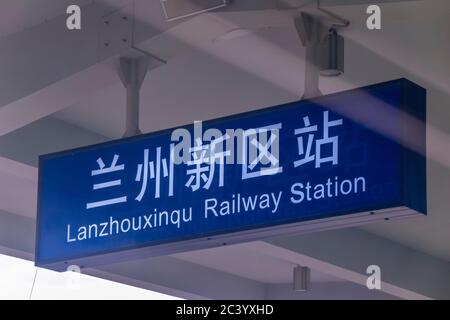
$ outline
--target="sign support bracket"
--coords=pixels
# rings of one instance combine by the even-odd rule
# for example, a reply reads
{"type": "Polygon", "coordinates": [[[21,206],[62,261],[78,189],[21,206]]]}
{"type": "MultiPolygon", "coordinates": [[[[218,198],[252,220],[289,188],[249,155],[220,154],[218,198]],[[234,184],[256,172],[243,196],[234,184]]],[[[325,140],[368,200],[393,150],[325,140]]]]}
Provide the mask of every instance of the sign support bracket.
{"type": "Polygon", "coordinates": [[[305,80],[304,93],[301,99],[308,99],[323,95],[322,94],[319,88],[319,74],[320,70],[319,63],[320,51],[319,53],[321,39],[325,36],[325,29],[319,18],[313,16],[302,11],[294,20],[295,27],[302,43],[305,48],[305,80]]]}
{"type": "Polygon", "coordinates": [[[142,133],[139,127],[139,113],[140,93],[140,89],[147,73],[149,64],[149,57],[131,58],[127,58],[121,57],[119,64],[119,76],[126,90],[126,129],[123,137],[128,137],[142,134],[142,133]]]}
{"type": "Polygon", "coordinates": [[[321,43],[330,28],[342,27],[348,27],[350,22],[327,10],[322,8],[320,5],[320,0],[318,0],[316,9],[330,18],[334,22],[322,22],[321,17],[302,11],[294,20],[294,24],[297,32],[302,44],[305,48],[305,82],[304,93],[301,99],[308,99],[323,95],[319,88],[319,84],[321,48],[321,43]]]}

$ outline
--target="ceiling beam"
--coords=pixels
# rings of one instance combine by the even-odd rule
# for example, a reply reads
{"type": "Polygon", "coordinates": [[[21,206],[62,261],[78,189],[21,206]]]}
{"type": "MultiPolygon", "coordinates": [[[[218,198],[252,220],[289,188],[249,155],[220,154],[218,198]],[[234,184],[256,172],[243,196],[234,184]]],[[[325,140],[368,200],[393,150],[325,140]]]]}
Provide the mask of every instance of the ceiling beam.
{"type": "Polygon", "coordinates": [[[151,289],[147,286],[155,285],[164,288],[170,288],[172,291],[164,291],[161,293],[176,295],[185,298],[191,298],[196,297],[210,299],[263,299],[265,292],[264,284],[257,281],[241,277],[169,256],[163,256],[146,259],[129,261],[110,265],[101,266],[91,269],[87,269],[86,272],[93,275],[109,278],[111,280],[121,280],[115,277],[122,277],[125,281],[133,283],[151,289]]]}
{"type": "MultiPolygon", "coordinates": [[[[82,273],[121,283],[180,297],[186,299],[264,299],[265,291],[264,284],[259,282],[216,270],[168,256],[155,257],[155,258],[136,260],[84,269],[82,273]]],[[[0,209],[0,254],[2,254],[33,261],[34,257],[35,235],[35,219],[13,214],[0,209]]]]}
{"type": "MultiPolygon", "coordinates": [[[[0,68],[2,72],[0,83],[0,136],[13,131],[25,125],[72,105],[90,95],[119,81],[116,73],[114,61],[120,54],[129,54],[132,39],[125,39],[127,43],[122,43],[121,33],[134,37],[133,46],[137,46],[174,27],[190,20],[182,19],[171,22],[166,21],[161,4],[157,1],[137,0],[134,4],[121,8],[108,7],[104,2],[99,2],[83,7],[82,30],[68,31],[65,26],[66,13],[37,26],[3,38],[0,43],[0,68]],[[134,30],[130,30],[132,23],[104,24],[108,20],[123,14],[129,17],[135,16],[134,30]]],[[[280,4],[277,0],[236,0],[229,7],[216,12],[278,9],[280,4]]],[[[325,0],[321,5],[354,4],[344,0],[325,0]]],[[[218,27],[219,34],[227,31],[235,24],[225,22],[226,26],[218,27]]],[[[188,35],[187,39],[194,37],[194,45],[200,41],[193,35],[188,35]]],[[[177,47],[177,54],[184,51],[177,47]]],[[[310,1],[299,0],[302,4],[310,1]]],[[[176,32],[170,36],[178,37],[176,32]]]]}
{"type": "Polygon", "coordinates": [[[166,22],[159,1],[140,1],[123,8],[113,8],[95,3],[82,8],[82,30],[69,31],[66,27],[66,13],[34,27],[2,38],[0,42],[0,68],[2,72],[0,79],[0,136],[71,105],[96,92],[119,81],[113,60],[120,55],[129,53],[132,40],[128,38],[126,44],[122,43],[121,32],[132,34],[132,23],[118,23],[111,25],[105,23],[105,19],[114,18],[117,14],[131,16],[136,9],[138,21],[145,21],[145,26],[138,23],[139,31],[135,36],[142,40],[149,38],[177,24],[177,22],[166,22]],[[105,17],[104,13],[117,10],[105,17]]]}
{"type": "Polygon", "coordinates": [[[5,174],[10,175],[36,183],[37,183],[38,179],[38,171],[35,167],[16,161],[0,156],[0,174],[5,174]]]}
{"type": "Polygon", "coordinates": [[[35,220],[30,218],[15,214],[10,213],[0,209],[0,254],[7,255],[23,259],[34,260],[35,229],[35,220]]]}
{"type": "MultiPolygon", "coordinates": [[[[303,9],[309,6],[316,6],[318,1],[319,0],[233,0],[228,6],[217,10],[218,11],[245,11],[268,10],[280,10],[303,9]]],[[[401,2],[418,1],[424,1],[422,0],[320,0],[320,7],[336,6],[359,5],[381,4],[401,2]]]]}
{"type": "MultiPolygon", "coordinates": [[[[49,117],[32,123],[19,130],[0,136],[0,157],[7,158],[13,160],[17,163],[22,163],[34,167],[38,166],[39,155],[41,155],[55,152],[103,142],[109,140],[108,138],[91,131],[53,117],[49,117]]],[[[19,174],[23,172],[28,172],[24,170],[18,170],[19,174]]],[[[0,172],[3,164],[0,159],[0,172]]]]}
{"type": "Polygon", "coordinates": [[[450,263],[367,232],[353,228],[348,228],[291,237],[283,237],[262,242],[253,250],[260,250],[275,257],[300,264],[365,286],[367,278],[366,270],[369,265],[378,265],[381,269],[381,291],[405,299],[450,299],[450,281],[448,281],[450,272],[450,263]]]}

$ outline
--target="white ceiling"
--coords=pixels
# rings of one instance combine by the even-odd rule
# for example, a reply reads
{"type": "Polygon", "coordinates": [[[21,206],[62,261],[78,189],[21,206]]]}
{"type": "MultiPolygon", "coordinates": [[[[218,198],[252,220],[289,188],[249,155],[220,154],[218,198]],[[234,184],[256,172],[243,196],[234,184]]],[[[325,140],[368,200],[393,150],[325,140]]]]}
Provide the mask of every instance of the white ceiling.
{"type": "MultiPolygon", "coordinates": [[[[198,17],[181,25],[170,34],[164,34],[146,43],[142,49],[170,57],[167,64],[151,71],[144,82],[141,97],[141,127],[144,132],[152,131],[274,105],[298,99],[302,94],[304,65],[303,50],[288,14],[284,12],[265,11],[261,12],[231,13],[198,17]],[[213,40],[231,29],[242,26],[253,32],[242,37],[217,42],[213,40]],[[188,34],[196,35],[195,39],[184,39],[188,34]]],[[[340,78],[321,79],[321,89],[326,93],[357,87],[402,76],[406,76],[429,88],[429,121],[449,133],[450,55],[450,25],[448,17],[450,0],[426,0],[383,5],[383,30],[369,32],[365,27],[365,5],[330,8],[351,21],[351,27],[341,33],[346,37],[346,74],[340,78]]],[[[450,186],[450,170],[430,162],[428,178],[430,215],[424,219],[413,219],[365,226],[365,230],[450,261],[450,205],[447,197],[450,186]]],[[[223,248],[175,255],[178,258],[267,283],[286,283],[291,281],[293,264],[250,251],[237,245],[223,248]],[[230,264],[230,255],[236,259],[230,264]]],[[[110,138],[120,138],[124,131],[125,92],[118,80],[117,84],[97,93],[88,99],[55,114],[55,118],[110,138]]],[[[9,18],[0,20],[0,37],[30,27],[58,14],[70,1],[39,0],[42,6],[31,6],[27,0],[9,0],[0,2],[0,12],[12,12],[9,18]]],[[[1,207],[17,213],[26,212],[28,216],[32,207],[21,207],[17,186],[0,185],[0,190],[11,190],[0,198],[1,207]],[[7,207],[15,203],[17,208],[7,207]]],[[[336,278],[313,271],[313,281],[336,281],[336,278]]],[[[109,4],[124,3],[118,0],[109,0],[109,4]]]]}
{"type": "MultiPolygon", "coordinates": [[[[171,57],[167,65],[150,71],[142,88],[141,127],[144,133],[184,124],[283,103],[300,98],[303,86],[303,50],[291,22],[290,17],[286,12],[264,11],[200,16],[180,25],[168,34],[164,34],[146,43],[144,49],[171,57]],[[244,36],[218,42],[213,40],[240,24],[253,32],[244,36]],[[182,53],[172,51],[180,50],[180,42],[184,42],[182,53]],[[211,30],[202,32],[210,24],[211,30]]],[[[331,9],[351,21],[351,27],[341,32],[346,38],[346,71],[344,77],[321,79],[321,87],[324,94],[405,76],[428,88],[429,101],[428,122],[449,133],[450,58],[450,26],[448,18],[450,2],[443,0],[427,0],[382,5],[382,31],[368,31],[365,27],[365,6],[336,7],[331,9]]],[[[445,191],[450,188],[448,170],[429,161],[429,205],[430,213],[426,220],[411,220],[370,225],[363,229],[450,261],[450,208],[445,191]]],[[[119,83],[88,100],[57,113],[55,117],[112,138],[119,138],[124,131],[124,91],[119,83]]],[[[437,142],[429,139],[429,145],[437,142]]]]}
{"type": "MultiPolygon", "coordinates": [[[[289,14],[283,11],[260,11],[256,12],[211,14],[198,16],[147,42],[140,48],[165,58],[170,57],[168,64],[149,72],[141,90],[141,130],[148,132],[188,123],[194,120],[204,120],[281,103],[297,99],[301,96],[304,82],[303,75],[304,66],[303,51],[289,14]],[[217,42],[217,38],[238,27],[244,27],[252,32],[241,37],[217,42]]],[[[346,76],[339,79],[320,79],[323,93],[333,92],[405,75],[405,73],[430,84],[445,93],[450,94],[449,64],[450,46],[446,39],[450,39],[450,30],[447,13],[450,9],[450,2],[443,0],[426,0],[383,5],[383,28],[389,32],[369,31],[365,28],[364,6],[337,7],[332,9],[351,21],[351,27],[342,31],[348,40],[346,56],[346,76]],[[371,55],[376,56],[379,61],[371,61],[371,55]]],[[[67,121],[110,138],[119,138],[124,130],[124,113],[125,91],[118,81],[117,84],[88,99],[55,114],[57,118],[67,121]]]]}
{"type": "Polygon", "coordinates": [[[37,169],[5,158],[0,157],[0,210],[12,213],[30,217],[32,216],[36,209],[37,195],[37,169]]]}
{"type": "MultiPolygon", "coordinates": [[[[297,265],[289,261],[285,261],[271,256],[252,249],[252,243],[226,246],[212,249],[207,249],[172,255],[179,259],[198,264],[214,269],[233,274],[267,284],[292,283],[293,279],[293,268],[297,265]]],[[[311,282],[339,282],[344,280],[315,270],[311,270],[311,282]]]]}

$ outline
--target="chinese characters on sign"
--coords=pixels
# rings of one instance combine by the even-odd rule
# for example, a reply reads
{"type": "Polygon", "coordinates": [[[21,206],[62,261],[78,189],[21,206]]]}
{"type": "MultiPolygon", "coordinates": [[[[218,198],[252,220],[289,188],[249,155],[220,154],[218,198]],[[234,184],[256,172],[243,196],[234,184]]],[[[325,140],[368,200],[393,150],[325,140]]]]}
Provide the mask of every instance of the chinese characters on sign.
{"type": "MultiPolygon", "coordinates": [[[[98,158],[97,161],[99,168],[91,171],[91,176],[96,176],[118,171],[125,171],[125,164],[117,165],[117,163],[119,156],[115,154],[110,167],[106,167],[102,158],[98,158]]],[[[89,209],[126,202],[127,200],[127,196],[118,197],[99,201],[86,204],[86,209],[89,209]]],[[[93,184],[93,190],[95,190],[113,187],[121,185],[121,179],[116,179],[118,180],[113,180],[100,183],[93,184]]]]}
{"type": "MultiPolygon", "coordinates": [[[[109,167],[105,167],[102,157],[98,158],[97,163],[100,168],[90,171],[93,177],[118,171],[123,171],[127,168],[135,168],[135,181],[141,184],[140,194],[133,196],[128,195],[86,204],[86,210],[126,202],[130,199],[141,202],[145,196],[150,180],[154,183],[153,199],[161,198],[162,179],[167,179],[168,190],[165,194],[169,197],[174,196],[174,169],[175,163],[174,144],[170,143],[168,157],[163,158],[162,153],[163,146],[159,146],[155,150],[143,149],[143,162],[138,164],[122,164],[118,165],[119,155],[115,154],[109,167]]],[[[272,149],[279,150],[279,132],[282,128],[282,122],[256,129],[242,130],[243,134],[237,138],[242,139],[242,149],[238,149],[238,154],[235,162],[242,166],[242,180],[268,175],[283,173],[278,153],[271,153],[272,149]]],[[[226,157],[231,155],[231,150],[223,150],[228,140],[234,138],[226,134],[211,140],[210,143],[204,143],[201,138],[196,139],[193,147],[188,147],[191,158],[186,164],[186,181],[184,185],[193,192],[201,188],[209,189],[215,180],[218,187],[224,187],[224,174],[226,167],[226,157]]],[[[338,135],[329,135],[332,128],[343,124],[343,119],[329,120],[329,111],[323,111],[323,123],[311,125],[308,115],[303,117],[304,128],[295,129],[294,133],[297,137],[298,145],[298,155],[302,158],[293,162],[295,168],[310,162],[315,162],[315,169],[328,162],[334,165],[338,164],[338,135]],[[323,150],[327,145],[331,145],[331,155],[325,155],[323,150]],[[320,138],[315,137],[320,127],[322,132],[320,138]]],[[[93,190],[122,186],[120,179],[93,184],[93,190]]]]}

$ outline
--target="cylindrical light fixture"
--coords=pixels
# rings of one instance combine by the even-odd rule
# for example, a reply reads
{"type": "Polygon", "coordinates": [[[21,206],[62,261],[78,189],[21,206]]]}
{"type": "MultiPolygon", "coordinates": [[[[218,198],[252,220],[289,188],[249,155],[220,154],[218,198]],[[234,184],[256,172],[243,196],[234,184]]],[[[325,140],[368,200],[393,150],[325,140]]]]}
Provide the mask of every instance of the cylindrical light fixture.
{"type": "Polygon", "coordinates": [[[293,290],[296,291],[308,291],[310,288],[310,268],[302,266],[297,266],[294,268],[293,275],[293,290]]]}
{"type": "Polygon", "coordinates": [[[321,75],[329,77],[338,76],[342,73],[342,71],[339,65],[339,37],[335,29],[331,28],[327,36],[327,43],[326,48],[327,48],[325,64],[320,72],[321,75]]]}

